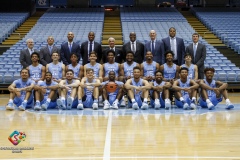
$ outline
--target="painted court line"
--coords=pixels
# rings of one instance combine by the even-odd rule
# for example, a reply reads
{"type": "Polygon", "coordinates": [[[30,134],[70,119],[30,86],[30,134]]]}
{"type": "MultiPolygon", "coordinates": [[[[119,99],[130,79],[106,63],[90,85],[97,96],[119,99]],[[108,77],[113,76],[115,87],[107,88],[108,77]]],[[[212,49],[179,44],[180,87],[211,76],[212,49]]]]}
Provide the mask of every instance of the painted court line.
{"type": "Polygon", "coordinates": [[[104,151],[103,160],[110,160],[111,156],[110,158],[111,146],[111,135],[112,119],[112,110],[109,110],[108,121],[106,135],[105,142],[104,151]]]}

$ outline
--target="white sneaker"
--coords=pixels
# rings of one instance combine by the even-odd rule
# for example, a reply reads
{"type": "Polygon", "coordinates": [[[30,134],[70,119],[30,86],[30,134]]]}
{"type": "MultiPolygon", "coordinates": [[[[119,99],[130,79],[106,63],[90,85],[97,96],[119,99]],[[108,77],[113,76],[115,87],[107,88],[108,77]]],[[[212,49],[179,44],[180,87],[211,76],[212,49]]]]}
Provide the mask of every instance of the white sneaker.
{"type": "Polygon", "coordinates": [[[171,108],[171,103],[170,99],[165,99],[165,109],[167,109],[171,108]]]}
{"type": "Polygon", "coordinates": [[[190,108],[194,110],[197,108],[196,104],[192,102],[190,105],[190,108]]]}
{"type": "Polygon", "coordinates": [[[15,108],[13,102],[9,102],[6,107],[6,110],[14,110],[15,108]]]}
{"type": "Polygon", "coordinates": [[[141,109],[145,110],[148,109],[148,104],[145,102],[143,102],[141,108],[141,109]]]}
{"type": "Polygon", "coordinates": [[[139,108],[138,104],[139,103],[135,102],[132,104],[132,108],[136,110],[140,109],[139,108]]]}
{"type": "Polygon", "coordinates": [[[120,104],[120,107],[125,107],[126,105],[126,101],[125,103],[124,97],[120,104]]]}
{"type": "Polygon", "coordinates": [[[226,103],[226,108],[224,109],[230,109],[234,108],[234,106],[231,102],[227,102],[229,103],[226,103]]]}
{"type": "Polygon", "coordinates": [[[119,103],[115,101],[114,100],[112,107],[114,109],[118,109],[118,105],[119,103]]]}
{"type": "Polygon", "coordinates": [[[83,110],[83,104],[81,103],[79,103],[77,107],[78,108],[76,109],[83,110]]]}
{"type": "Polygon", "coordinates": [[[103,109],[106,110],[110,108],[110,103],[108,101],[104,101],[104,105],[103,109]]]}
{"type": "Polygon", "coordinates": [[[184,103],[183,108],[184,110],[188,110],[190,108],[188,104],[189,103],[184,103]]]}
{"type": "Polygon", "coordinates": [[[93,108],[93,110],[97,110],[98,109],[98,105],[97,102],[94,102],[92,106],[93,108]]]}
{"type": "Polygon", "coordinates": [[[207,102],[207,106],[209,110],[211,110],[215,109],[215,106],[211,103],[213,102],[209,102],[208,104],[207,102]]]}
{"type": "Polygon", "coordinates": [[[161,105],[158,99],[157,102],[155,99],[154,108],[156,109],[160,109],[161,105]]]}

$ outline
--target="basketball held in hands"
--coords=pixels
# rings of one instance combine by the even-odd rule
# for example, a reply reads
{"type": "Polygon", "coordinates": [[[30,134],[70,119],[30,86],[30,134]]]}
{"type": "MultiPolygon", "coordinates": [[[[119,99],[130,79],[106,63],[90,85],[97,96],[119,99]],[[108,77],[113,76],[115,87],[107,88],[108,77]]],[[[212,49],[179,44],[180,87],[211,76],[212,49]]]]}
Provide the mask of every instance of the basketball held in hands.
{"type": "Polygon", "coordinates": [[[118,87],[118,85],[114,82],[109,82],[105,85],[106,91],[111,93],[116,91],[118,87]]]}

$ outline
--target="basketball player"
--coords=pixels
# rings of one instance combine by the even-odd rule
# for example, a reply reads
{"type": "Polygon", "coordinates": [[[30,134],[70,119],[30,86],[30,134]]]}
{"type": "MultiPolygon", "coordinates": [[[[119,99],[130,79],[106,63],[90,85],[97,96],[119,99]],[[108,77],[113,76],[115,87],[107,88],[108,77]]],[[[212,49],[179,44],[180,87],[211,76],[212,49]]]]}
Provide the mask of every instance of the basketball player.
{"type": "Polygon", "coordinates": [[[104,102],[104,108],[105,110],[110,108],[111,104],[113,109],[118,109],[119,103],[119,102],[122,98],[123,93],[122,89],[124,85],[124,83],[119,81],[116,81],[115,78],[115,73],[114,71],[110,71],[109,74],[109,80],[104,82],[102,82],[102,85],[101,83],[103,90],[103,97],[105,101],[104,102]],[[116,87],[116,90],[112,92],[111,93],[108,89],[108,87],[114,87],[112,88],[116,87]],[[116,86],[109,86],[112,81],[114,83],[112,84],[116,86]]]}
{"type": "Polygon", "coordinates": [[[66,109],[70,110],[72,107],[76,107],[78,102],[77,99],[77,89],[81,81],[74,79],[74,71],[70,69],[66,72],[66,80],[61,80],[59,84],[60,92],[60,96],[58,100],[57,98],[57,104],[59,108],[64,110],[66,109]],[[66,100],[67,97],[67,102],[66,100]]]}
{"type": "Polygon", "coordinates": [[[195,80],[197,83],[198,79],[198,69],[197,65],[192,64],[192,58],[190,54],[188,53],[187,52],[184,56],[185,62],[185,64],[181,65],[180,69],[181,68],[184,67],[188,68],[189,72],[188,70],[188,78],[191,79],[195,80]]]}
{"type": "Polygon", "coordinates": [[[171,102],[169,98],[169,88],[171,87],[171,83],[163,81],[163,75],[161,71],[158,70],[154,73],[155,77],[155,81],[150,83],[152,88],[150,89],[153,89],[149,92],[151,92],[151,105],[154,106],[155,109],[159,109],[161,107],[165,107],[165,109],[169,109],[171,106],[171,102]]]}
{"type": "Polygon", "coordinates": [[[115,72],[116,80],[120,80],[119,77],[120,68],[120,64],[115,62],[115,52],[113,50],[109,50],[107,53],[107,56],[108,62],[103,64],[103,81],[107,81],[108,80],[108,76],[110,71],[114,71],[115,72]]]}
{"type": "Polygon", "coordinates": [[[215,69],[213,68],[206,68],[205,67],[204,72],[206,79],[201,80],[200,83],[202,90],[201,96],[199,100],[200,106],[205,107],[203,108],[208,108],[209,110],[213,110],[218,103],[222,101],[222,97],[224,97],[226,101],[226,109],[230,109],[234,108],[233,104],[230,101],[228,97],[228,93],[226,89],[228,85],[229,84],[218,81],[213,80],[214,72],[215,74],[215,69]]]}
{"type": "Polygon", "coordinates": [[[151,89],[151,85],[145,80],[141,78],[141,68],[137,66],[133,68],[133,78],[127,80],[126,84],[125,82],[125,87],[128,91],[129,101],[130,103],[128,104],[133,106],[131,107],[136,110],[140,108],[138,107],[141,106],[141,109],[148,109],[148,105],[147,100],[149,94],[148,90],[151,89]]]}
{"type": "Polygon", "coordinates": [[[57,96],[56,91],[58,88],[58,83],[54,81],[52,81],[52,74],[50,72],[46,72],[45,76],[45,80],[43,81],[39,81],[37,85],[34,88],[35,92],[35,96],[36,102],[34,108],[34,110],[47,110],[49,108],[55,108],[57,106],[56,102],[57,96]]]}
{"type": "Polygon", "coordinates": [[[87,68],[86,71],[86,77],[85,77],[82,79],[78,89],[78,99],[79,97],[77,109],[83,110],[85,106],[85,108],[89,108],[91,107],[95,110],[99,109],[98,108],[98,101],[99,91],[99,87],[101,84],[100,80],[95,78],[94,77],[94,70],[91,68],[87,68]]]}
{"type": "Polygon", "coordinates": [[[30,71],[25,68],[23,68],[20,72],[21,78],[19,79],[14,81],[8,88],[8,89],[10,92],[9,101],[6,107],[6,110],[15,110],[14,105],[16,105],[21,111],[25,111],[25,109],[29,107],[29,108],[33,106],[33,102],[34,103],[32,90],[34,86],[35,82],[29,78],[30,73],[28,72],[30,71]]]}
{"type": "Polygon", "coordinates": [[[72,53],[70,57],[71,62],[72,63],[66,66],[66,71],[70,69],[74,71],[74,79],[76,79],[81,80],[81,79],[83,76],[83,66],[78,63],[79,62],[79,58],[77,54],[76,53],[72,53]]]}
{"type": "Polygon", "coordinates": [[[45,75],[46,70],[45,66],[41,65],[39,62],[40,57],[38,53],[37,52],[34,52],[31,54],[31,58],[32,64],[26,68],[29,70],[30,74],[30,78],[34,81],[35,81],[35,84],[37,84],[39,80],[42,80],[43,82],[45,75]]]}
{"type": "Polygon", "coordinates": [[[152,51],[147,51],[145,57],[146,61],[141,64],[141,74],[143,77],[143,79],[147,80],[149,82],[153,81],[155,78],[154,74],[157,69],[158,71],[159,65],[159,64],[154,61],[153,60],[153,56],[151,52],[152,51]]]}
{"type": "Polygon", "coordinates": [[[198,89],[199,85],[193,80],[188,78],[188,68],[182,67],[179,74],[181,78],[175,81],[174,82],[172,87],[175,91],[176,106],[185,110],[190,109],[196,109],[197,107],[195,103],[196,99],[196,89],[198,89]]]}
{"type": "Polygon", "coordinates": [[[52,60],[54,61],[46,65],[46,70],[47,72],[51,72],[52,74],[53,81],[57,82],[58,83],[62,80],[65,75],[65,65],[63,63],[59,62],[59,54],[57,53],[52,53],[52,60]]]}

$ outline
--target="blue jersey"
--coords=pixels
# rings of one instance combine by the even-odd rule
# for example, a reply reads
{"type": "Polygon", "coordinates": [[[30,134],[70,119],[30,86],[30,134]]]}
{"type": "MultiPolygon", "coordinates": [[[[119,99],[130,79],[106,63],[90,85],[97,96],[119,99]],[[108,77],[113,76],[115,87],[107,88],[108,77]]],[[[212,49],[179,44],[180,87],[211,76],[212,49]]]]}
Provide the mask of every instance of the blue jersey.
{"type": "Polygon", "coordinates": [[[172,64],[174,65],[170,67],[165,63],[164,64],[164,70],[163,75],[164,73],[164,78],[168,80],[174,79],[176,74],[176,64],[172,64]]]}
{"type": "Polygon", "coordinates": [[[48,71],[52,73],[52,77],[56,79],[61,79],[62,77],[62,63],[59,63],[55,65],[56,64],[50,63],[48,69],[48,71]]]}
{"type": "MultiPolygon", "coordinates": [[[[123,86],[125,84],[123,82],[117,81],[113,81],[119,86],[123,86]]],[[[117,95],[119,90],[119,88],[117,88],[115,92],[112,93],[108,93],[108,95],[117,95]]],[[[103,81],[101,85],[103,86],[109,82],[110,81],[105,81],[104,83],[103,81]]]]}
{"type": "Polygon", "coordinates": [[[34,80],[39,80],[42,76],[42,66],[43,65],[39,64],[35,67],[32,65],[29,66],[30,78],[34,80]]]}
{"type": "Polygon", "coordinates": [[[78,63],[75,67],[73,66],[71,65],[73,64],[69,64],[68,67],[68,69],[70,69],[74,71],[74,78],[78,78],[79,77],[79,73],[81,65],[79,64],[78,63]]]}
{"type": "MultiPolygon", "coordinates": [[[[16,88],[24,88],[30,86],[31,84],[35,84],[35,82],[29,78],[29,79],[26,80],[28,81],[22,81],[22,79],[21,79],[16,80],[12,83],[15,84],[16,88]]],[[[24,100],[26,93],[26,91],[21,91],[21,98],[23,98],[24,100]]]]}
{"type": "MultiPolygon", "coordinates": [[[[205,83],[206,84],[212,88],[216,88],[216,81],[215,80],[211,80],[213,81],[209,84],[206,80],[207,79],[203,79],[205,83]]],[[[216,94],[215,92],[211,90],[207,90],[208,97],[210,98],[217,95],[216,94]]]]}
{"type": "MultiPolygon", "coordinates": [[[[179,87],[184,88],[186,88],[190,87],[190,79],[186,79],[188,80],[184,83],[179,79],[178,78],[179,86],[179,87]]],[[[189,95],[188,92],[181,90],[181,92],[182,96],[187,95],[189,95]]]]}
{"type": "MultiPolygon", "coordinates": [[[[46,81],[39,81],[38,84],[39,86],[43,87],[47,86],[45,87],[54,86],[58,84],[58,83],[54,81],[50,81],[52,82],[49,84],[46,83],[46,81]]],[[[46,99],[50,93],[51,89],[47,88],[46,90],[46,94],[45,92],[44,96],[46,99]]]]}
{"type": "Polygon", "coordinates": [[[194,64],[191,64],[190,67],[187,67],[186,64],[184,64],[180,67],[183,67],[188,68],[188,78],[190,79],[194,79],[195,77],[195,75],[194,64]]]}
{"type": "Polygon", "coordinates": [[[123,63],[124,67],[124,74],[125,76],[129,76],[133,77],[133,69],[137,64],[138,63],[134,62],[130,65],[129,66],[127,62],[125,62],[123,63]]]}
{"type": "MultiPolygon", "coordinates": [[[[162,81],[159,85],[155,80],[153,83],[153,86],[161,86],[165,85],[166,82],[164,81],[162,81]]],[[[162,92],[160,92],[159,96],[161,97],[162,96],[162,92]]]]}
{"type": "MultiPolygon", "coordinates": [[[[93,92],[94,86],[86,86],[88,87],[84,88],[84,92],[86,96],[92,96],[93,92]]],[[[96,79],[92,79],[94,80],[91,82],[92,83],[96,83],[96,79]]],[[[90,83],[89,80],[88,82],[88,78],[87,78],[85,83],[90,83]]]]}
{"type": "Polygon", "coordinates": [[[154,61],[150,64],[149,64],[145,62],[143,62],[144,76],[145,77],[149,76],[153,77],[156,70],[156,62],[154,61]]]}
{"type": "MultiPolygon", "coordinates": [[[[134,78],[130,79],[132,80],[132,85],[135,86],[140,87],[138,86],[143,86],[143,79],[139,78],[141,79],[137,82],[135,82],[134,78]]],[[[141,95],[142,91],[136,91],[136,89],[134,89],[134,94],[136,94],[141,95]]]]}
{"type": "Polygon", "coordinates": [[[94,73],[94,77],[97,78],[99,77],[100,64],[98,63],[97,63],[93,66],[89,63],[87,63],[86,66],[86,68],[89,68],[93,69],[94,73]]]}
{"type": "Polygon", "coordinates": [[[110,71],[114,71],[115,73],[116,78],[118,76],[119,68],[119,64],[115,62],[113,64],[107,63],[104,64],[104,67],[105,75],[103,76],[108,77],[110,71]]]}

